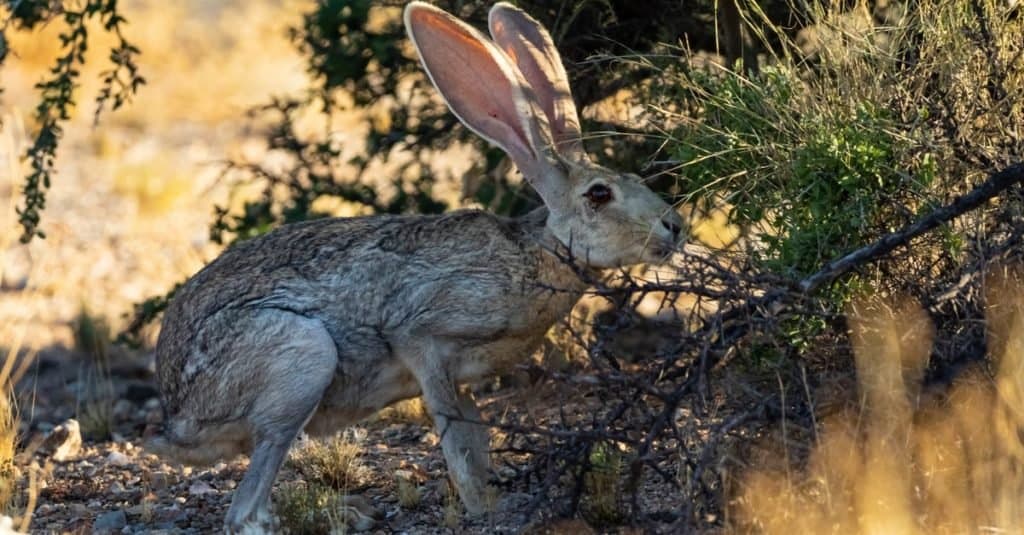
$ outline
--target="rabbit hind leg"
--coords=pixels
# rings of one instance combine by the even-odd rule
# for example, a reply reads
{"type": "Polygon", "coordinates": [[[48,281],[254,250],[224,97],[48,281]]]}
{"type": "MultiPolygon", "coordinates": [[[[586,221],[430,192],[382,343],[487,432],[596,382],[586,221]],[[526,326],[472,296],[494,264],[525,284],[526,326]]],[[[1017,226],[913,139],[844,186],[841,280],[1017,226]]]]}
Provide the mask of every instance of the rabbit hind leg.
{"type": "Polygon", "coordinates": [[[225,520],[226,531],[230,533],[265,533],[274,531],[274,523],[269,508],[273,483],[293,441],[315,411],[334,375],[337,364],[337,353],[333,340],[319,321],[283,311],[267,312],[257,320],[267,323],[248,349],[244,344],[235,347],[274,356],[263,361],[266,367],[259,395],[255,397],[246,419],[251,432],[253,447],[249,467],[236,491],[225,520]]]}

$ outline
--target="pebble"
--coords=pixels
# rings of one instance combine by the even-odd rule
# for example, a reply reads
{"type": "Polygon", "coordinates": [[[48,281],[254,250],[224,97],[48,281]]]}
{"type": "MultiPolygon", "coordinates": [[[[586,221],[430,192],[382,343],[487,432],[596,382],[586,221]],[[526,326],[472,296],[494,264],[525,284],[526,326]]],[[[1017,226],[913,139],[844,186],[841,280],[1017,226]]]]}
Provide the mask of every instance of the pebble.
{"type": "Polygon", "coordinates": [[[145,416],[145,423],[150,424],[159,424],[163,422],[163,413],[161,409],[157,408],[158,409],[152,409],[147,412],[145,416]]]}
{"type": "Polygon", "coordinates": [[[125,421],[130,419],[133,415],[135,411],[135,405],[130,401],[126,399],[119,399],[114,405],[112,409],[112,415],[115,420],[120,421],[125,421]]]}
{"type": "Polygon", "coordinates": [[[116,510],[98,515],[93,524],[93,532],[111,532],[123,529],[127,524],[127,516],[123,510],[116,510]]]}
{"type": "Polygon", "coordinates": [[[439,442],[439,438],[437,434],[432,431],[427,431],[429,432],[424,433],[420,440],[421,443],[431,446],[436,446],[439,442]]]}
{"type": "Polygon", "coordinates": [[[154,472],[149,474],[148,483],[150,488],[157,491],[165,489],[172,484],[172,480],[171,475],[165,472],[154,472]]]}
{"type": "Polygon", "coordinates": [[[81,451],[82,447],[82,440],[79,423],[74,419],[70,419],[54,428],[45,440],[42,447],[46,451],[52,451],[52,460],[59,462],[71,460],[77,457],[81,451]]]}
{"type": "Polygon", "coordinates": [[[188,490],[190,495],[199,496],[218,492],[210,484],[200,480],[190,485],[188,490]]]}
{"type": "Polygon", "coordinates": [[[72,503],[68,508],[73,517],[83,518],[89,516],[91,511],[85,504],[79,503],[72,503]]]}
{"type": "Polygon", "coordinates": [[[131,459],[126,455],[122,453],[116,451],[112,451],[106,458],[107,463],[114,466],[118,466],[122,467],[131,464],[131,459]]]}

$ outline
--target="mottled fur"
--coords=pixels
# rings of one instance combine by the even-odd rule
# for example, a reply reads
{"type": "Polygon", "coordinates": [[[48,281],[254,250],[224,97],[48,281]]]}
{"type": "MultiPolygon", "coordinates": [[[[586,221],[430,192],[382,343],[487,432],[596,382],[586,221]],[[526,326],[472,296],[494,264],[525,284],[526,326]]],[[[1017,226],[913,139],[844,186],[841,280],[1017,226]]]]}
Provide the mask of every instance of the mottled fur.
{"type": "MultiPolygon", "coordinates": [[[[510,220],[479,211],[461,211],[439,216],[377,217],[321,220],[287,226],[228,250],[182,286],[167,312],[158,346],[158,378],[169,419],[168,436],[181,445],[206,443],[195,436],[203,423],[216,422],[232,426],[243,421],[255,399],[266,394],[267,383],[275,379],[276,351],[266,352],[281,326],[300,318],[319,324],[331,340],[336,357],[331,388],[313,422],[329,412],[350,412],[349,423],[392,403],[421,394],[414,378],[398,359],[394,345],[412,342],[411,351],[427,337],[444,338],[460,346],[459,360],[450,364],[459,381],[478,379],[523,358],[540,342],[548,328],[571,308],[584,288],[571,268],[544,249],[558,245],[545,240],[543,210],[524,220],[510,220]]],[[[243,433],[236,452],[247,452],[248,442],[243,433]]]]}
{"type": "MultiPolygon", "coordinates": [[[[250,454],[250,468],[237,490],[225,523],[230,532],[252,532],[270,529],[269,491],[290,445],[300,430],[329,434],[396,401],[422,394],[439,432],[447,464],[468,512],[483,511],[488,464],[488,435],[473,400],[459,385],[504,370],[528,356],[540,343],[549,327],[568,312],[586,289],[574,269],[563,261],[568,255],[592,269],[662,260],[675,246],[682,224],[677,213],[633,177],[593,165],[579,152],[570,157],[533,141],[552,138],[542,117],[528,115],[529,101],[517,101],[524,128],[533,130],[531,145],[513,154],[527,179],[541,191],[547,207],[515,220],[469,209],[436,216],[384,216],[320,220],[290,225],[231,247],[182,286],[167,311],[157,346],[157,375],[166,414],[165,432],[153,441],[153,448],[195,464],[241,453],[250,454]],[[609,189],[614,199],[598,205],[587,198],[594,185],[609,189]]],[[[415,2],[406,9],[409,31],[427,26],[437,34],[421,34],[417,43],[429,71],[438,59],[422,49],[448,32],[472,39],[486,39],[438,9],[415,2]]],[[[563,75],[553,74],[551,94],[569,99],[547,109],[575,111],[563,75]]],[[[507,33],[533,21],[507,4],[498,4],[499,16],[512,17],[502,30],[507,33]]],[[[530,98],[520,79],[495,79],[518,88],[515,99],[530,98]]],[[[488,48],[478,61],[507,62],[502,52],[488,48]]],[[[465,109],[458,96],[445,93],[453,109],[465,109]]],[[[579,131],[557,133],[569,146],[579,131]]],[[[494,139],[507,149],[506,132],[498,131],[494,139]]],[[[557,124],[574,125],[572,117],[557,124]]],[[[464,119],[472,126],[481,118],[464,119]]],[[[500,75],[513,69],[503,64],[500,75]]]]}

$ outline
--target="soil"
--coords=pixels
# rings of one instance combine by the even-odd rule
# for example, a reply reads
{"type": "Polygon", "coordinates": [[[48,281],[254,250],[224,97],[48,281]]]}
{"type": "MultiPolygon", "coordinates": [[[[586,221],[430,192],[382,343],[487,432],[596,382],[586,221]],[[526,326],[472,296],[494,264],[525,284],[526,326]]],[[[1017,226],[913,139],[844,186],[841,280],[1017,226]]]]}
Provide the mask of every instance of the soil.
{"type": "MultiPolygon", "coordinates": [[[[83,390],[91,389],[88,371],[67,357],[83,357],[69,352],[41,354],[21,386],[21,399],[31,400],[22,413],[23,450],[17,464],[42,468],[31,528],[32,533],[205,533],[219,531],[234,491],[246,470],[248,461],[243,457],[207,467],[190,467],[170,463],[145,450],[145,438],[163,417],[152,381],[153,355],[123,355],[103,378],[108,397],[87,396],[75,406],[83,390]],[[54,428],[74,416],[80,421],[83,443],[78,453],[60,461],[53,459],[54,444],[46,443],[54,428]],[[98,424],[96,415],[106,415],[109,428],[98,424]]],[[[406,421],[394,414],[374,417],[343,432],[360,445],[359,462],[367,468],[363,483],[350,492],[367,500],[380,516],[370,533],[537,533],[592,532],[585,522],[566,520],[553,524],[540,516],[528,517],[525,513],[532,496],[526,484],[514,484],[502,491],[496,511],[481,518],[451,515],[453,501],[437,436],[428,421],[406,421]],[[404,507],[399,503],[396,475],[411,474],[420,498],[416,506],[404,507]]],[[[514,410],[535,410],[560,406],[554,391],[544,386],[527,389],[507,388],[479,396],[486,418],[514,410]]],[[[278,497],[283,487],[301,483],[304,477],[287,463],[277,478],[274,495],[278,497]]],[[[504,458],[497,476],[510,475],[508,466],[525,459],[504,458]]],[[[301,436],[292,452],[308,439],[301,436]]]]}

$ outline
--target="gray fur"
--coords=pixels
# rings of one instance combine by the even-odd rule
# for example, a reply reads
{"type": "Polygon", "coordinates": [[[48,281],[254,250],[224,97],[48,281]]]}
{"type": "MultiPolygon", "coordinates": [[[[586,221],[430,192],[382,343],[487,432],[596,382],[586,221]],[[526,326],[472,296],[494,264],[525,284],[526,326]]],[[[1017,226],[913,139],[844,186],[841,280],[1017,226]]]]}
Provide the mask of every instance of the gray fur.
{"type": "MultiPolygon", "coordinates": [[[[437,216],[383,216],[320,220],[290,225],[230,248],[181,287],[166,313],[157,346],[157,374],[166,416],[164,435],[153,440],[153,448],[193,464],[244,453],[251,456],[250,468],[238,488],[225,522],[230,532],[260,532],[273,528],[268,508],[270,489],[291,441],[303,429],[316,434],[330,434],[394,402],[422,394],[438,428],[443,452],[462,500],[471,514],[482,512],[488,466],[488,435],[471,396],[459,385],[497,373],[525,359],[539,345],[548,329],[571,309],[586,287],[560,256],[570,255],[593,269],[661,260],[675,247],[682,224],[677,213],[633,177],[549,152],[547,175],[530,179],[559,183],[566,193],[556,210],[541,209],[516,220],[468,209],[437,216]],[[583,195],[597,181],[612,189],[616,200],[596,208],[583,195]]],[[[416,2],[409,9],[429,9],[416,2]]]]}

